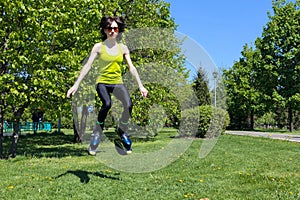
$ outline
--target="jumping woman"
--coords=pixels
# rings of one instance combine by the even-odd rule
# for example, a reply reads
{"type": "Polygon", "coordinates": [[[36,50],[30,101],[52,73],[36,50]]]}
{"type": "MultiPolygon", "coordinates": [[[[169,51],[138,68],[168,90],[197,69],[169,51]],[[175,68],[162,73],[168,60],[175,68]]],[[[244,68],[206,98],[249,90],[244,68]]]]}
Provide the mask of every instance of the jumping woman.
{"type": "Polygon", "coordinates": [[[95,59],[99,59],[99,64],[98,77],[96,81],[96,91],[102,103],[102,107],[99,111],[96,126],[93,131],[91,139],[91,143],[88,149],[89,155],[96,155],[97,149],[100,141],[100,137],[103,131],[105,119],[112,105],[111,94],[113,94],[117,99],[121,101],[124,109],[121,118],[120,118],[117,132],[121,139],[127,153],[131,153],[132,149],[131,147],[132,143],[128,134],[127,135],[128,126],[128,122],[131,116],[132,109],[133,105],[128,91],[123,82],[122,77],[122,67],[121,67],[124,57],[131,74],[136,80],[142,96],[147,98],[148,91],[143,85],[139,77],[138,73],[131,60],[129,50],[127,46],[118,42],[117,38],[124,30],[125,26],[123,18],[114,16],[116,17],[102,17],[100,24],[100,29],[103,42],[96,43],[92,49],[89,57],[86,63],[83,67],[74,85],[68,90],[67,95],[68,98],[76,92],[81,82],[90,70],[95,59]]]}

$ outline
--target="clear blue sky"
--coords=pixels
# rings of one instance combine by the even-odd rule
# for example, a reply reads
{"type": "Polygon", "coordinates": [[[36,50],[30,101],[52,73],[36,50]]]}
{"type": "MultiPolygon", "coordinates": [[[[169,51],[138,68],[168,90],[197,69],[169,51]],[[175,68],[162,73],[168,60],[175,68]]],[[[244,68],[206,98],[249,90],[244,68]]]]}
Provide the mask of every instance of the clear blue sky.
{"type": "Polygon", "coordinates": [[[253,45],[256,38],[261,36],[263,28],[269,20],[267,13],[268,11],[272,12],[272,0],[221,0],[217,1],[203,0],[165,0],[170,3],[171,16],[175,19],[175,23],[179,26],[177,31],[195,40],[207,52],[218,68],[228,68],[232,67],[233,63],[240,58],[242,49],[245,44],[253,45]]]}

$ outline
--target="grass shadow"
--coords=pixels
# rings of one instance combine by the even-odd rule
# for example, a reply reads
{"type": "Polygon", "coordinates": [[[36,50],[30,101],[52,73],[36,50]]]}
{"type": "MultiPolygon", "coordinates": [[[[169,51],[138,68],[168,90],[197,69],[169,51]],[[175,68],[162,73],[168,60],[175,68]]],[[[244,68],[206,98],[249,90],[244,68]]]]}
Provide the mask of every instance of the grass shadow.
{"type": "MultiPolygon", "coordinates": [[[[81,156],[86,155],[86,150],[83,144],[74,145],[73,141],[75,136],[71,135],[67,135],[63,133],[52,132],[52,133],[41,132],[41,133],[34,134],[20,135],[18,141],[17,151],[17,155],[23,155],[27,157],[57,157],[59,158],[67,156],[81,156]]],[[[4,137],[3,146],[4,149],[3,153],[8,152],[12,141],[11,137],[4,137]]]]}
{"type": "MultiPolygon", "coordinates": [[[[52,158],[50,157],[60,158],[70,156],[87,156],[87,146],[80,144],[74,144],[74,135],[70,134],[58,133],[55,131],[51,133],[44,132],[40,132],[36,134],[32,134],[20,135],[18,140],[17,155],[22,155],[26,157],[35,157],[39,158],[43,157],[52,158]]],[[[158,135],[154,137],[141,137],[137,135],[133,135],[131,138],[133,142],[143,143],[144,142],[153,142],[158,141],[169,140],[173,138],[177,133],[177,132],[172,129],[163,129],[158,135]]],[[[5,136],[3,143],[3,153],[8,154],[12,139],[10,136],[5,136]]],[[[105,131],[105,134],[108,139],[113,142],[118,136],[115,131],[113,129],[105,131]]]]}
{"type": "MultiPolygon", "coordinates": [[[[133,143],[134,142],[149,142],[157,140],[157,138],[155,137],[147,137],[141,136],[134,134],[129,134],[131,135],[130,137],[133,143]]],[[[119,137],[116,132],[117,131],[111,130],[107,130],[109,131],[105,131],[105,135],[111,142],[116,141],[114,140],[119,138],[119,137]]]]}
{"type": "Polygon", "coordinates": [[[88,175],[96,176],[102,178],[114,180],[122,180],[116,176],[120,174],[118,173],[116,173],[112,175],[106,175],[105,173],[101,172],[89,172],[81,170],[68,170],[68,171],[54,178],[55,179],[57,179],[69,174],[71,174],[77,176],[80,180],[80,182],[85,184],[89,183],[90,179],[90,176],[88,175]]]}

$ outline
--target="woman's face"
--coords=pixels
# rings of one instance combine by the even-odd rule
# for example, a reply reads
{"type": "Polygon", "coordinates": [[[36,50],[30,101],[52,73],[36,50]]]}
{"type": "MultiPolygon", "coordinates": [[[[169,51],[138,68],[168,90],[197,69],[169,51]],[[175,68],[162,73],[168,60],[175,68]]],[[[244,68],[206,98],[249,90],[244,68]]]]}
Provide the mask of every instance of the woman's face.
{"type": "Polygon", "coordinates": [[[106,27],[105,32],[107,36],[107,38],[116,38],[118,34],[119,31],[118,26],[118,25],[114,20],[111,25],[107,28],[106,27]]]}

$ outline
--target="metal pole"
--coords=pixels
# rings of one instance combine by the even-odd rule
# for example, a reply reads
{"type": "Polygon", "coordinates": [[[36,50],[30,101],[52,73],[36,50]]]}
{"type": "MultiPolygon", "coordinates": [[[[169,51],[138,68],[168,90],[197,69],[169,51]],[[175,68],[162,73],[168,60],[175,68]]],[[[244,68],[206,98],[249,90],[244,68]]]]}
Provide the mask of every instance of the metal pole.
{"type": "Polygon", "coordinates": [[[217,102],[216,93],[216,79],[218,75],[219,74],[215,71],[213,72],[214,82],[214,107],[216,107],[216,100],[217,102]]]}

